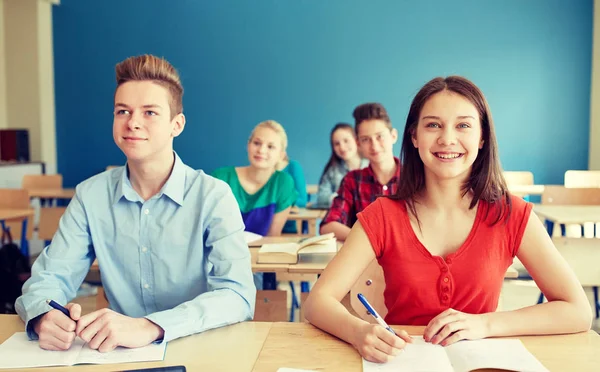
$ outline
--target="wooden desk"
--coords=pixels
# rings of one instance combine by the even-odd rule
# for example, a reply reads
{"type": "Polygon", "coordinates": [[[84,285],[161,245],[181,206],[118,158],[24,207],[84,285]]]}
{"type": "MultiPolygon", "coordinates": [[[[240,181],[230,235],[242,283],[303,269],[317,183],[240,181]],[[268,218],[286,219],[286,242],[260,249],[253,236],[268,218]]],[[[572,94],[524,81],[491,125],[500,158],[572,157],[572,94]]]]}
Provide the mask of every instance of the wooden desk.
{"type": "Polygon", "coordinates": [[[532,195],[542,195],[545,189],[544,185],[509,185],[508,188],[511,193],[515,195],[521,196],[532,195]]]}
{"type": "Polygon", "coordinates": [[[30,208],[24,209],[0,209],[0,234],[6,227],[5,222],[12,220],[21,220],[21,229],[20,234],[17,232],[11,231],[11,236],[14,242],[20,238],[20,251],[25,257],[29,257],[29,249],[28,240],[29,232],[32,232],[31,224],[33,224],[34,210],[30,208]]]}
{"type": "Polygon", "coordinates": [[[34,210],[29,208],[25,208],[27,209],[0,209],[0,221],[13,220],[26,218],[30,218],[32,219],[34,215],[34,210]]]}
{"type": "Polygon", "coordinates": [[[29,189],[27,190],[31,198],[57,199],[69,199],[73,198],[75,194],[75,188],[59,189],[48,189],[42,188],[40,189],[29,189]]]}
{"type": "Polygon", "coordinates": [[[600,205],[548,205],[536,204],[534,207],[534,212],[542,218],[555,223],[566,224],[582,224],[586,222],[600,222],[600,205]]]}
{"type": "Polygon", "coordinates": [[[295,208],[289,214],[287,219],[290,220],[296,221],[297,231],[301,232],[301,221],[308,221],[308,236],[315,236],[317,232],[316,225],[317,219],[322,219],[325,215],[327,211],[321,210],[314,210],[302,208],[295,208]]]}
{"type": "MultiPolygon", "coordinates": [[[[249,244],[249,248],[251,255],[251,261],[252,271],[256,273],[261,272],[287,273],[294,274],[321,274],[324,270],[329,262],[330,261],[326,261],[316,263],[310,262],[302,262],[295,264],[279,263],[281,264],[261,264],[257,263],[258,250],[260,249],[260,245],[270,243],[279,243],[294,242],[298,241],[298,237],[267,237],[255,242],[249,244]]],[[[518,274],[517,270],[510,266],[505,274],[505,278],[517,278],[518,274]]],[[[90,270],[98,270],[99,267],[96,259],[92,265],[90,270]]],[[[341,247],[342,243],[338,242],[338,251],[341,247]]]]}
{"type": "MultiPolygon", "coordinates": [[[[271,323],[249,322],[244,322],[179,339],[168,343],[165,359],[159,362],[134,363],[101,365],[80,365],[72,367],[53,367],[25,369],[11,369],[6,371],[17,372],[31,372],[50,371],[54,372],[73,371],[116,371],[134,369],[180,365],[185,365],[188,371],[221,371],[225,372],[236,371],[251,371],[272,325],[271,323]]],[[[24,325],[17,315],[0,315],[0,342],[4,342],[15,332],[24,332],[24,325]]]]}
{"type": "MultiPolygon", "coordinates": [[[[362,372],[362,361],[357,351],[350,345],[306,323],[273,323],[268,336],[254,366],[253,372],[273,372],[282,367],[315,370],[322,372],[334,371],[355,372],[362,372]]],[[[600,336],[591,330],[591,332],[568,335],[544,336],[531,336],[517,337],[523,342],[527,349],[551,371],[597,371],[600,364],[600,336]]],[[[413,326],[401,327],[394,326],[395,329],[405,329],[412,335],[422,335],[424,327],[417,327],[413,326]]]]}

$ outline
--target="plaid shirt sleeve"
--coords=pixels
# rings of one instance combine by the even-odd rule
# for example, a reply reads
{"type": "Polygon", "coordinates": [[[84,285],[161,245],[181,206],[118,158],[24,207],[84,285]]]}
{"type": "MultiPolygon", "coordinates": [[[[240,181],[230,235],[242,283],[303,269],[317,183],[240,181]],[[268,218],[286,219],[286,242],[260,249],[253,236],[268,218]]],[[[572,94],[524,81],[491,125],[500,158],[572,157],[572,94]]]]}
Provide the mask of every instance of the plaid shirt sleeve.
{"type": "Polygon", "coordinates": [[[358,186],[355,176],[356,172],[349,172],[342,180],[337,195],[333,200],[332,204],[328,212],[322,221],[321,226],[327,223],[334,222],[338,222],[352,228],[351,224],[356,220],[356,207],[355,205],[356,201],[354,196],[358,186]]]}

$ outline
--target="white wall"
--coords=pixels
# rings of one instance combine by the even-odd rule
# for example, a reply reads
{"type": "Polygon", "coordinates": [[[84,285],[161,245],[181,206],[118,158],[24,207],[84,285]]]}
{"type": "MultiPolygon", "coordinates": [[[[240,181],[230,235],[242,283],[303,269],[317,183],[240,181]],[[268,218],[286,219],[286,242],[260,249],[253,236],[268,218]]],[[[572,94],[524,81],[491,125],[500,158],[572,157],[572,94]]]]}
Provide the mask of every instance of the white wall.
{"type": "Polygon", "coordinates": [[[4,1],[0,0],[0,128],[7,128],[7,107],[6,84],[5,57],[6,56],[5,45],[5,36],[4,7],[4,1]]]}
{"type": "Polygon", "coordinates": [[[52,0],[0,0],[3,4],[4,42],[4,54],[5,77],[6,117],[4,128],[28,129],[29,133],[31,161],[45,161],[47,173],[56,173],[56,145],[53,50],[52,29],[52,0]]]}
{"type": "Polygon", "coordinates": [[[591,86],[590,109],[590,134],[589,169],[600,170],[600,0],[594,0],[594,23],[593,38],[592,63],[591,86]]]}
{"type": "Polygon", "coordinates": [[[38,27],[37,32],[39,59],[38,68],[39,74],[40,110],[39,129],[41,150],[40,148],[40,157],[46,164],[46,172],[50,174],[56,173],[56,140],[54,80],[54,66],[52,22],[52,9],[53,5],[47,1],[40,1],[38,4],[38,27]]]}

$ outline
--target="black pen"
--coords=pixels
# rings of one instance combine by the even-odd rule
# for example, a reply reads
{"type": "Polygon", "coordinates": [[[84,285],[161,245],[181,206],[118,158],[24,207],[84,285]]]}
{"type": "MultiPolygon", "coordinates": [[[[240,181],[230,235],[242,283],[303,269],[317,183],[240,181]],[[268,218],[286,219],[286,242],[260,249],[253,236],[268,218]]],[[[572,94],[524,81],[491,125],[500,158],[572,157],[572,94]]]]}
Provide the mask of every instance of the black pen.
{"type": "Polygon", "coordinates": [[[56,302],[52,300],[48,299],[47,301],[46,299],[47,304],[53,308],[60,311],[68,317],[70,318],[70,314],[69,310],[65,308],[56,302]]]}

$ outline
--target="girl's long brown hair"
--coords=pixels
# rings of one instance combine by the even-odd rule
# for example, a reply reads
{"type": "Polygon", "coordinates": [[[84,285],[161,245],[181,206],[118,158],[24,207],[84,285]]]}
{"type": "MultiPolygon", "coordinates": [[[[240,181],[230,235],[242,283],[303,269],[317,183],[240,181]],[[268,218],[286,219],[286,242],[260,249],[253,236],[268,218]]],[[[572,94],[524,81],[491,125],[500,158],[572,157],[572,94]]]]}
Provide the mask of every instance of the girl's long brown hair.
{"type": "Polygon", "coordinates": [[[347,123],[337,123],[333,128],[330,133],[330,137],[331,155],[323,170],[319,183],[321,183],[325,175],[329,169],[333,166],[340,166],[344,160],[339,157],[336,153],[334,149],[333,137],[334,133],[338,130],[347,130],[356,138],[353,127],[347,123]]]}
{"type": "Polygon", "coordinates": [[[472,191],[473,197],[469,207],[474,208],[480,200],[497,205],[496,212],[492,224],[496,224],[504,217],[506,221],[510,215],[512,206],[506,183],[503,176],[499,159],[497,142],[490,108],[481,90],[473,83],[467,79],[459,76],[450,76],[445,78],[439,77],[433,79],[423,86],[413,100],[406,121],[401,150],[401,157],[402,165],[397,192],[390,197],[397,200],[404,200],[412,214],[418,219],[415,204],[415,196],[425,188],[425,178],[424,165],[421,159],[417,148],[413,147],[412,136],[416,131],[421,111],[425,103],[435,94],[445,90],[458,94],[470,101],[478,111],[482,129],[483,146],[479,151],[477,157],[472,166],[471,172],[463,187],[463,196],[472,191]]]}

